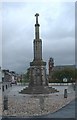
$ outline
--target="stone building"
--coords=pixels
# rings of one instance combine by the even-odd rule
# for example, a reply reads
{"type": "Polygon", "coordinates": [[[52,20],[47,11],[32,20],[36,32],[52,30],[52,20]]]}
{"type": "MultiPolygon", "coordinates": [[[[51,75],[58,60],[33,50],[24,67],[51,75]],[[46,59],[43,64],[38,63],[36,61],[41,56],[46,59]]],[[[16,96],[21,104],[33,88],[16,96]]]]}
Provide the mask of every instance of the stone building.
{"type": "Polygon", "coordinates": [[[2,70],[2,92],[6,93],[8,89],[9,87],[10,89],[11,83],[11,73],[10,75],[9,70],[2,70]]]}
{"type": "Polygon", "coordinates": [[[14,84],[16,84],[17,78],[18,77],[16,73],[13,71],[11,71],[4,69],[2,71],[1,69],[2,75],[2,90],[5,94],[6,93],[8,89],[12,86],[12,82],[14,84]]]}
{"type": "Polygon", "coordinates": [[[57,71],[58,69],[58,71],[63,70],[67,68],[68,69],[74,69],[75,71],[76,65],[58,65],[54,66],[54,67],[53,71],[57,71]]]}
{"type": "Polygon", "coordinates": [[[56,65],[55,67],[54,63],[54,59],[51,57],[48,62],[48,71],[49,69],[48,79],[49,83],[51,80],[51,82],[55,81],[53,79],[53,74],[57,71],[61,71],[65,69],[70,69],[75,70],[76,66],[77,65],[56,65]]]}

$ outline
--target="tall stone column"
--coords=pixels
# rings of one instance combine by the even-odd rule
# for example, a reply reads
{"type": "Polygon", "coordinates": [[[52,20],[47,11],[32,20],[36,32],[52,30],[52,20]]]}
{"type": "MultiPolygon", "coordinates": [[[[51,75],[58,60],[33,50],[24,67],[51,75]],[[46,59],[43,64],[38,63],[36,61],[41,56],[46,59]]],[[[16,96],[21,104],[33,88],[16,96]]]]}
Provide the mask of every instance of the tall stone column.
{"type": "MultiPolygon", "coordinates": [[[[27,93],[32,94],[30,93],[35,94],[48,94],[50,91],[48,87],[48,83],[46,73],[46,62],[43,61],[42,56],[42,40],[40,39],[39,30],[39,26],[40,26],[38,22],[38,18],[39,14],[37,12],[35,15],[36,19],[35,28],[35,38],[33,42],[34,52],[34,58],[32,62],[30,62],[29,77],[29,82],[30,80],[28,88],[25,89],[20,92],[23,93],[27,93]]],[[[55,89],[51,90],[54,91],[54,90],[55,89]]]]}
{"type": "Polygon", "coordinates": [[[30,72],[29,79],[30,80],[29,87],[31,89],[27,89],[30,90],[31,93],[48,93],[48,92],[46,88],[47,84],[46,69],[46,62],[43,61],[42,56],[42,40],[40,38],[39,32],[39,28],[40,26],[38,22],[38,18],[39,14],[37,12],[35,15],[36,19],[35,28],[35,38],[33,42],[34,52],[34,58],[32,62],[30,62],[30,69],[29,74],[30,72]]]}
{"type": "Polygon", "coordinates": [[[39,26],[40,26],[38,22],[38,18],[39,14],[37,12],[35,16],[36,16],[35,32],[35,36],[34,43],[34,60],[42,60],[42,41],[39,37],[39,26]]]}

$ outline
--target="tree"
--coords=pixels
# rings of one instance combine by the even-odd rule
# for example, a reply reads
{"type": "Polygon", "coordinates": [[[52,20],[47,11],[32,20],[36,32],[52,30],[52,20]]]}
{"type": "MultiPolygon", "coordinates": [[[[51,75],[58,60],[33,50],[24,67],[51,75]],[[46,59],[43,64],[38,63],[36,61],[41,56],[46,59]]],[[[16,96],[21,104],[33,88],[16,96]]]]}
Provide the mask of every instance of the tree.
{"type": "Polygon", "coordinates": [[[24,74],[23,75],[23,82],[26,82],[24,83],[29,82],[29,70],[26,70],[28,71],[24,74]]]}
{"type": "Polygon", "coordinates": [[[77,69],[71,68],[65,68],[62,70],[58,70],[53,72],[52,76],[52,80],[49,82],[63,82],[63,78],[67,78],[68,82],[75,82],[77,78],[77,69]]]}

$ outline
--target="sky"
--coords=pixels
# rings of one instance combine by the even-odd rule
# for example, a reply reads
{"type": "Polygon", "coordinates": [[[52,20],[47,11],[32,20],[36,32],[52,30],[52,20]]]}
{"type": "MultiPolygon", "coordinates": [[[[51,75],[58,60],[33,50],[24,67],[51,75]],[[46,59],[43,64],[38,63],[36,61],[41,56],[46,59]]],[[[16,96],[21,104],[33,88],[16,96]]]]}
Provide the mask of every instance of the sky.
{"type": "MultiPolygon", "coordinates": [[[[75,3],[73,2],[61,2],[53,3],[36,2],[32,3],[28,2],[5,2],[3,3],[2,4],[2,14],[0,14],[0,17],[2,16],[2,41],[0,44],[0,48],[1,49],[2,46],[2,52],[1,50],[0,54],[2,53],[2,68],[17,71],[15,72],[21,73],[25,72],[30,65],[30,63],[33,59],[34,55],[33,54],[33,41],[35,37],[35,14],[38,13],[39,13],[40,34],[40,39],[42,39],[42,46],[43,56],[43,60],[47,62],[47,66],[46,66],[48,69],[48,61],[50,57],[54,58],[54,61],[55,65],[62,65],[75,64],[75,3]]],[[[0,19],[0,23],[1,23],[1,19],[0,19]]],[[[1,65],[1,61],[0,59],[0,63],[1,65]]],[[[1,30],[0,33],[1,35],[1,30]]]]}

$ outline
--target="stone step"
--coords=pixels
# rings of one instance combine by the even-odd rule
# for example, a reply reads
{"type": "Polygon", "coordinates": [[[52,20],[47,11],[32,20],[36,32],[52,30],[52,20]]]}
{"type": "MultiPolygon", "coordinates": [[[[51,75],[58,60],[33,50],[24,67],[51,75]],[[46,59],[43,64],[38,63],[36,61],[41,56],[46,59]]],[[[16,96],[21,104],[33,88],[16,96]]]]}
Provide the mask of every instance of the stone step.
{"type": "Polygon", "coordinates": [[[34,86],[36,87],[32,87],[24,88],[23,91],[22,89],[20,93],[23,94],[46,94],[58,92],[60,91],[57,91],[57,89],[50,87],[38,86],[34,86]]]}

